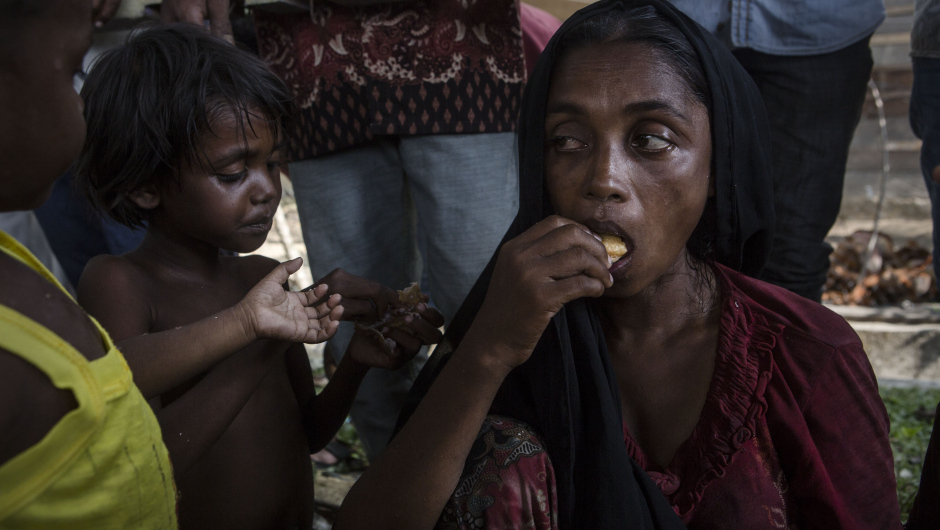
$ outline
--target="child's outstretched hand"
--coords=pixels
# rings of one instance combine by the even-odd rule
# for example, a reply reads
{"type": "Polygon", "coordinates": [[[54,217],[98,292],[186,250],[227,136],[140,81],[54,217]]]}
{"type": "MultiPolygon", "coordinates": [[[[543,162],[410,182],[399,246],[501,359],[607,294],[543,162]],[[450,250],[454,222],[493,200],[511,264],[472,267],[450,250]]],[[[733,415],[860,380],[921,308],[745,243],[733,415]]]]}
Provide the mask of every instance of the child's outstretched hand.
{"type": "Polygon", "coordinates": [[[338,293],[325,298],[330,287],[325,284],[318,285],[312,290],[296,292],[285,289],[285,285],[290,275],[300,269],[302,258],[296,258],[278,265],[253,288],[249,291],[242,301],[237,305],[242,311],[249,335],[258,338],[268,338],[293,342],[316,343],[325,341],[335,334],[344,310],[340,304],[342,297],[338,293]],[[320,304],[315,303],[322,298],[320,304]]]}
{"type": "Polygon", "coordinates": [[[388,369],[397,369],[416,355],[422,346],[439,342],[442,337],[439,327],[444,324],[444,317],[436,310],[423,302],[416,305],[414,309],[418,316],[406,315],[401,326],[380,329],[383,336],[394,341],[394,347],[390,350],[388,344],[376,332],[363,328],[358,328],[352,338],[346,352],[357,364],[388,369]]]}

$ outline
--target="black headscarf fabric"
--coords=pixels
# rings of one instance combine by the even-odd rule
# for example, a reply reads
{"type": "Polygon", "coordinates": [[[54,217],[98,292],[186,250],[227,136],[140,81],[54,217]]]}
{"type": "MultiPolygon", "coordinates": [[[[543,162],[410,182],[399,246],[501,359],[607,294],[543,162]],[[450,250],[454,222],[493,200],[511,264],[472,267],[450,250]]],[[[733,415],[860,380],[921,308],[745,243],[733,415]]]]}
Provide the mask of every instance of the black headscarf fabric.
{"type": "MultiPolygon", "coordinates": [[[[684,527],[656,486],[626,453],[619,393],[599,321],[587,299],[569,302],[551,321],[529,361],[512,372],[499,391],[491,412],[512,416],[533,425],[545,441],[557,477],[560,528],[680,528],[684,527]]],[[[707,31],[666,2],[659,0],[606,0],[585,7],[566,21],[545,48],[527,85],[519,132],[520,166],[520,210],[503,241],[508,241],[552,213],[543,185],[544,118],[551,74],[561,36],[591,17],[650,5],[673,23],[689,41],[699,57],[711,94],[713,162],[718,220],[715,261],[753,276],[759,273],[769,253],[774,224],[769,131],[760,94],[750,78],[726,48],[707,31]]],[[[402,419],[408,418],[470,326],[485,297],[495,262],[494,256],[451,323],[443,341],[416,381],[402,419]]]]}

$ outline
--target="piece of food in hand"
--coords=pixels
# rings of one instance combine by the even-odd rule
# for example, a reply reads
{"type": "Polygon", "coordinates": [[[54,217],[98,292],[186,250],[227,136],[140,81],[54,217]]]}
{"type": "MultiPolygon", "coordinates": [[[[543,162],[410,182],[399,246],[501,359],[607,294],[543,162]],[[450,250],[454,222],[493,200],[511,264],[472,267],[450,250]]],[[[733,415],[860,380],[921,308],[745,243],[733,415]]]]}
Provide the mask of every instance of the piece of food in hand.
{"type": "Polygon", "coordinates": [[[384,343],[389,351],[393,351],[397,344],[394,340],[386,337],[382,330],[394,328],[401,328],[406,326],[406,317],[420,318],[415,306],[427,300],[417,282],[413,282],[408,288],[398,291],[398,304],[390,305],[383,316],[375,322],[370,324],[365,324],[361,322],[356,323],[357,330],[365,331],[384,343]]]}
{"type": "Polygon", "coordinates": [[[627,251],[624,241],[618,236],[611,234],[599,234],[602,242],[611,260],[615,261],[621,258],[627,251]]]}
{"type": "Polygon", "coordinates": [[[408,288],[398,291],[399,303],[406,307],[413,308],[424,301],[424,296],[417,282],[413,282],[408,288]]]}

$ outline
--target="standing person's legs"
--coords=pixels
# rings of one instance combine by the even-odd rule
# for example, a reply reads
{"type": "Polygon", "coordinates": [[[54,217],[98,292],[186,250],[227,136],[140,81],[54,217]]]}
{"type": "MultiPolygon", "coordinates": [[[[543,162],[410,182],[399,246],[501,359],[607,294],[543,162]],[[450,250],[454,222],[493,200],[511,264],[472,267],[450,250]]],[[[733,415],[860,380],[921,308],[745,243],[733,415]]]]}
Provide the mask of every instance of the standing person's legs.
{"type": "Polygon", "coordinates": [[[910,103],[910,121],[912,129],[916,136],[922,140],[920,163],[924,180],[930,198],[933,224],[933,251],[935,275],[940,278],[940,225],[940,185],[932,177],[933,170],[940,165],[940,59],[918,57],[913,59],[913,73],[914,77],[910,103]]]}
{"type": "Polygon", "coordinates": [[[418,217],[418,229],[426,250],[424,264],[427,268],[428,290],[433,303],[449,322],[490,258],[518,210],[518,168],[515,133],[482,133],[477,134],[420,136],[402,138],[400,150],[418,217]]]}
{"type": "MultiPolygon", "coordinates": [[[[319,279],[337,267],[395,288],[401,288],[418,279],[409,269],[416,259],[413,215],[406,206],[407,190],[395,140],[381,140],[374,143],[313,159],[290,164],[290,173],[313,277],[319,279]]],[[[413,362],[398,370],[370,370],[363,382],[351,410],[351,416],[370,459],[377,457],[386,446],[403,402],[419,369],[413,362]]],[[[330,345],[338,363],[342,357],[354,330],[353,323],[343,323],[330,345]]]]}
{"type": "Polygon", "coordinates": [[[772,253],[760,278],[819,302],[829,267],[829,255],[833,249],[824,240],[839,213],[849,146],[859,120],[873,63],[867,38],[834,53],[811,56],[773,56],[750,50],[736,50],[734,54],[754,79],[763,97],[771,124],[773,174],[775,181],[776,231],[772,253]]]}

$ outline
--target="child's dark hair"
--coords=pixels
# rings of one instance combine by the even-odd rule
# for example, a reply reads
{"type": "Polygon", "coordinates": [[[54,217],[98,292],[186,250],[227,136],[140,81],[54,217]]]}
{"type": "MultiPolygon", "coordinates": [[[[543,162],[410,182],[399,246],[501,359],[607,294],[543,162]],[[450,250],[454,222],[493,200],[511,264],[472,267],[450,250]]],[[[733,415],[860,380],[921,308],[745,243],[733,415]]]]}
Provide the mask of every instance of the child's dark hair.
{"type": "Polygon", "coordinates": [[[97,210],[130,227],[142,227],[149,214],[128,197],[135,189],[148,184],[160,185],[177,176],[183,163],[203,166],[205,162],[200,137],[211,130],[212,122],[222,113],[234,110],[241,130],[259,120],[265,125],[274,124],[278,138],[291,127],[297,108],[289,90],[258,58],[190,24],[155,25],[133,35],[124,46],[104,53],[95,64],[82,89],[88,130],[84,147],[75,167],[76,184],[90,200],[97,210]],[[248,124],[243,123],[243,116],[248,116],[248,124]]]}

